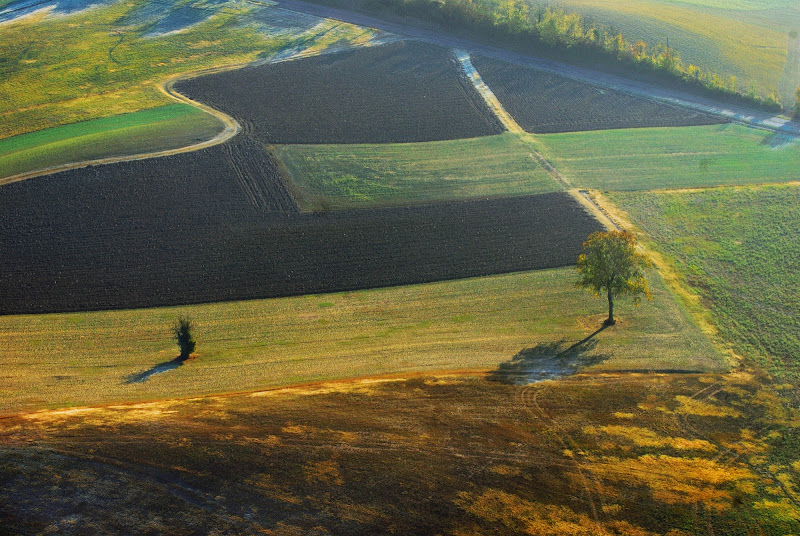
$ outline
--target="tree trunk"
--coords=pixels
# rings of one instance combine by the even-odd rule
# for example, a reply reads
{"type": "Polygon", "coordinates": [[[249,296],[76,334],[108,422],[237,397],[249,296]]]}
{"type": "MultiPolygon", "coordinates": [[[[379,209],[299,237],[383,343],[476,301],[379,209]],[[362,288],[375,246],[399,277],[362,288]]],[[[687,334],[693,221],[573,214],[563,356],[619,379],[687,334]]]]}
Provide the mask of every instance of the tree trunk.
{"type": "Polygon", "coordinates": [[[615,320],[613,316],[613,305],[612,294],[610,289],[607,294],[609,307],[609,315],[603,325],[610,326],[615,324],[615,320]]]}

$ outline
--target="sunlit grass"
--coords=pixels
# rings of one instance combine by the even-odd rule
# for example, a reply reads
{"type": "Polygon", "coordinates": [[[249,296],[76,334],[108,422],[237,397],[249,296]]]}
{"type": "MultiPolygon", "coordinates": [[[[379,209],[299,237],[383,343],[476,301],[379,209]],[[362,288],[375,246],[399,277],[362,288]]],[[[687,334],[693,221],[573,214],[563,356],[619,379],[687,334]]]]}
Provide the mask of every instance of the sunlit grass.
{"type": "Polygon", "coordinates": [[[623,190],[644,190],[784,182],[800,180],[800,143],[764,131],[731,124],[727,125],[669,128],[627,129],[542,135],[537,136],[542,151],[574,186],[608,191],[623,190]]]}
{"type": "Polygon", "coordinates": [[[135,0],[84,11],[72,15],[47,18],[40,16],[29,17],[0,26],[0,74],[2,94],[0,101],[0,138],[71,123],[156,107],[173,101],[157,88],[166,79],[174,75],[214,67],[238,65],[288,49],[299,51],[304,49],[321,50],[328,46],[362,41],[372,35],[374,31],[331,21],[294,33],[265,34],[258,26],[248,24],[248,15],[255,6],[227,4],[209,19],[186,30],[154,37],[142,37],[149,27],[132,25],[129,16],[145,4],[147,0],[135,0]]]}
{"type": "Polygon", "coordinates": [[[751,374],[586,374],[561,380],[516,387],[474,375],[435,373],[376,379],[340,381],[242,395],[30,413],[0,419],[0,472],[8,483],[0,489],[0,512],[12,512],[11,523],[98,530],[137,523],[167,534],[189,525],[201,532],[223,531],[232,520],[224,514],[245,503],[249,515],[228,532],[255,533],[279,526],[283,533],[302,533],[303,519],[312,518],[315,526],[335,534],[342,527],[359,534],[373,534],[389,524],[404,535],[428,532],[479,535],[516,533],[557,535],[760,534],[775,536],[796,533],[800,526],[797,415],[781,397],[785,389],[770,389],[751,374]],[[715,411],[686,412],[685,399],[715,411]]]}
{"type": "Polygon", "coordinates": [[[756,83],[760,91],[765,93],[778,88],[787,58],[788,31],[795,29],[799,12],[796,4],[785,1],[758,2],[706,0],[558,0],[553,4],[571,11],[578,11],[619,31],[631,42],[641,39],[648,43],[650,49],[669,43],[681,56],[685,63],[693,63],[712,73],[723,76],[736,75],[739,80],[739,87],[747,90],[751,81],[756,83]]]}
{"type": "MultiPolygon", "coordinates": [[[[271,386],[328,379],[413,371],[494,368],[523,350],[544,343],[574,343],[597,331],[605,317],[605,304],[574,285],[575,273],[570,268],[422,285],[315,296],[142,310],[0,317],[3,377],[0,411],[165,398],[260,389],[271,386]],[[198,358],[138,384],[125,383],[134,375],[177,357],[178,351],[169,329],[179,315],[189,315],[195,320],[198,358]]],[[[637,308],[620,301],[618,326],[598,334],[590,354],[602,357],[599,369],[724,369],[722,358],[657,280],[653,281],[655,300],[637,308]]]]}
{"type": "Polygon", "coordinates": [[[94,159],[137,154],[179,148],[212,138],[222,129],[222,124],[217,119],[195,107],[183,104],[174,104],[147,110],[47,129],[0,140],[0,178],[31,171],[94,159]]]}
{"type": "Polygon", "coordinates": [[[797,261],[800,255],[797,224],[800,219],[800,186],[782,186],[714,189],[694,192],[651,193],[615,193],[610,196],[629,212],[634,222],[652,238],[654,246],[672,258],[691,286],[697,290],[710,310],[723,336],[732,343],[737,352],[757,361],[778,380],[797,382],[800,377],[797,361],[800,350],[800,310],[800,268],[797,261]]]}
{"type": "Polygon", "coordinates": [[[323,202],[334,208],[402,204],[445,200],[468,197],[487,197],[546,193],[560,190],[561,186],[532,158],[530,146],[514,134],[507,134],[464,140],[393,144],[357,145],[293,145],[280,147],[276,153],[285,163],[299,189],[304,207],[313,209],[323,202]]]}

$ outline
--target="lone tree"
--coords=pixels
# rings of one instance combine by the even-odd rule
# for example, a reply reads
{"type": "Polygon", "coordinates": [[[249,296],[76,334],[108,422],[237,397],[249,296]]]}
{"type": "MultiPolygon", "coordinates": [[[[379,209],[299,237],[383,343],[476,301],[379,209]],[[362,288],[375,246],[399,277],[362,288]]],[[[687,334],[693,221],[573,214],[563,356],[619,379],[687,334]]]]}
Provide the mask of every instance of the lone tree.
{"type": "Polygon", "coordinates": [[[194,325],[190,317],[180,316],[173,327],[173,331],[174,337],[180,349],[180,354],[179,358],[183,359],[187,359],[194,350],[196,345],[192,332],[194,325]]]}
{"type": "Polygon", "coordinates": [[[576,285],[591,290],[598,297],[605,293],[608,300],[609,314],[603,325],[615,325],[615,320],[613,314],[614,298],[625,295],[632,295],[636,304],[640,303],[643,294],[648,300],[652,299],[644,272],[651,264],[644,255],[636,251],[636,238],[628,231],[611,231],[609,232],[593,232],[583,244],[583,252],[578,259],[577,268],[580,278],[576,285]]]}

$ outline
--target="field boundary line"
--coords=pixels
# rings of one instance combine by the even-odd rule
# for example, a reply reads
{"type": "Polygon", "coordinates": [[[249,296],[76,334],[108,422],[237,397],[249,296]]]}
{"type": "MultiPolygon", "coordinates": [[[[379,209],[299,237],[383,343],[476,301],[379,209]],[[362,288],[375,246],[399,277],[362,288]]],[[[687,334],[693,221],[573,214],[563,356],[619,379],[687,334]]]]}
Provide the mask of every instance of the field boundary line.
{"type": "Polygon", "coordinates": [[[492,112],[509,133],[524,134],[524,130],[507,111],[499,100],[484,81],[471,61],[470,53],[466,51],[454,48],[453,52],[461,67],[462,72],[467,78],[492,112]]]}
{"type": "Polygon", "coordinates": [[[688,186],[684,188],[660,188],[649,190],[640,190],[639,192],[645,193],[662,194],[702,193],[708,191],[712,191],[730,189],[749,189],[769,187],[779,187],[783,186],[790,187],[796,187],[800,186],[800,181],[792,180],[793,181],[779,182],[749,183],[750,184],[726,184],[711,186],[706,186],[696,187],[688,186]]]}
{"type": "Polygon", "coordinates": [[[354,384],[362,384],[367,385],[374,383],[410,380],[420,378],[451,377],[455,376],[472,377],[486,377],[497,368],[491,368],[459,369],[439,369],[404,372],[390,372],[361,376],[311,381],[292,384],[285,384],[251,390],[216,393],[164,398],[147,399],[135,401],[114,402],[103,404],[83,406],[70,406],[0,413],[0,421],[15,418],[30,418],[34,419],[41,415],[79,413],[90,410],[119,409],[168,403],[242,396],[269,396],[273,393],[323,389],[327,386],[354,384]]]}
{"type": "MultiPolygon", "coordinates": [[[[593,199],[588,190],[582,189],[576,189],[572,185],[554,165],[537,150],[532,147],[531,157],[553,177],[578,203],[609,231],[614,230],[622,230],[621,226],[610,213],[597,203],[593,199]]],[[[530,141],[521,136],[521,140],[525,143],[533,145],[530,141]]]]}
{"type": "Polygon", "coordinates": [[[740,366],[744,361],[730,346],[719,338],[719,331],[712,317],[711,312],[703,303],[699,294],[687,284],[682,273],[668,257],[656,250],[654,242],[645,231],[633,224],[628,214],[614,204],[600,192],[595,190],[584,190],[586,197],[621,225],[621,227],[635,234],[639,240],[638,246],[651,261],[666,287],[686,309],[687,315],[709,339],[714,347],[724,359],[729,369],[734,369],[740,366]]]}

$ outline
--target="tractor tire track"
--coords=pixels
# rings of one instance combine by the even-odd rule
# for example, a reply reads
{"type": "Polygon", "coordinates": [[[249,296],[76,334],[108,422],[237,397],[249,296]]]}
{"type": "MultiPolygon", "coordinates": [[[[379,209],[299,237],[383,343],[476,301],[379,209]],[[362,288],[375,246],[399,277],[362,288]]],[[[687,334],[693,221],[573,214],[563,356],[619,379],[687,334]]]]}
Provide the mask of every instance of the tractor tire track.
{"type": "Polygon", "coordinates": [[[538,402],[539,388],[528,385],[520,389],[519,397],[520,405],[536,420],[541,421],[557,440],[564,450],[568,450],[573,453],[572,464],[579,476],[584,495],[584,499],[590,510],[592,517],[596,522],[600,522],[597,503],[603,501],[595,493],[592,488],[594,486],[599,488],[599,483],[593,473],[584,466],[579,459],[578,446],[570,437],[565,429],[558,424],[556,420],[547,414],[538,402]]]}

